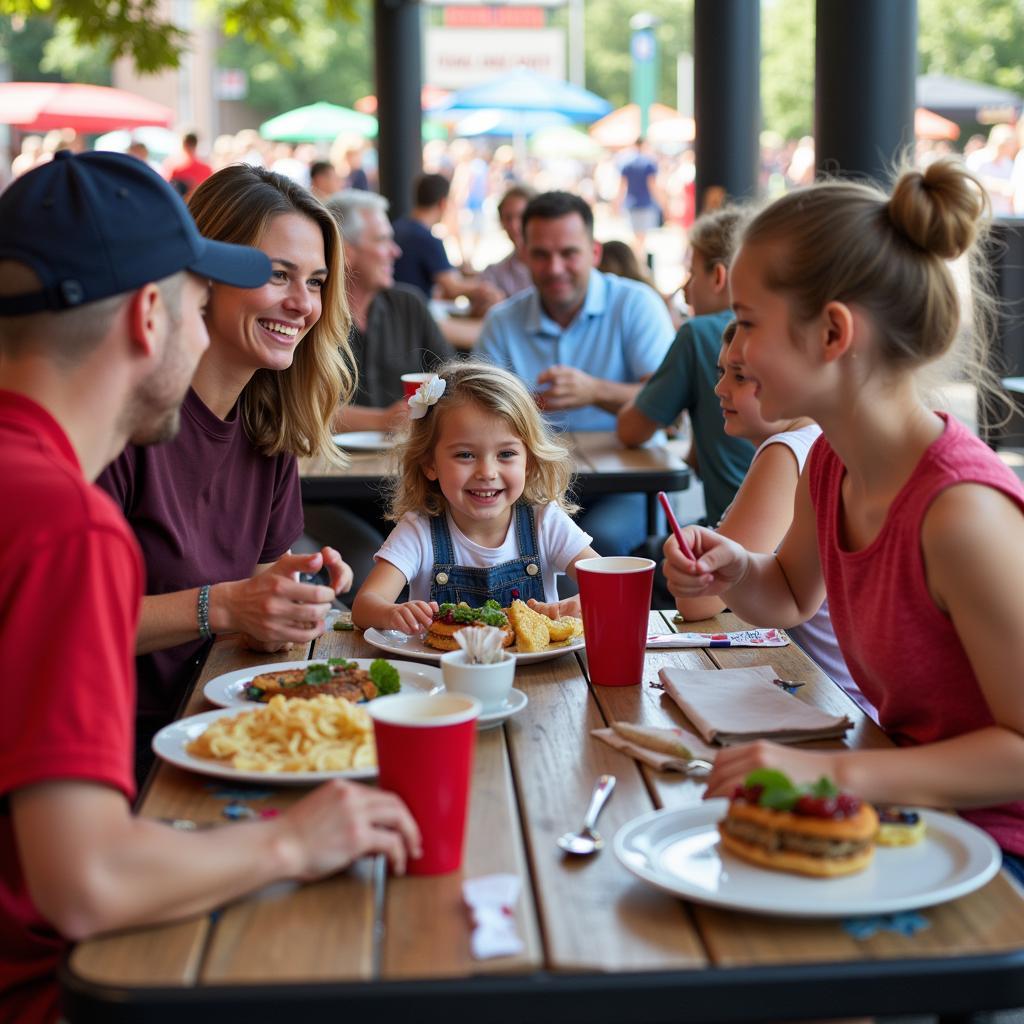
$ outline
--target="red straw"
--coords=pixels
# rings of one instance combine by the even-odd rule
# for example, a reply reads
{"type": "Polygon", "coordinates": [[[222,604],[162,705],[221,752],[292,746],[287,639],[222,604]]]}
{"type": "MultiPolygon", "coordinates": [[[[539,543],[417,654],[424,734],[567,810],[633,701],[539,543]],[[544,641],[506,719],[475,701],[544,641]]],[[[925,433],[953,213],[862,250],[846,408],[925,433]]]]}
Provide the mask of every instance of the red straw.
{"type": "Polygon", "coordinates": [[[683,555],[693,562],[698,560],[687,543],[683,536],[681,528],[675,515],[665,491],[659,491],[657,496],[664,510],[675,537],[678,545],[683,555]]]}

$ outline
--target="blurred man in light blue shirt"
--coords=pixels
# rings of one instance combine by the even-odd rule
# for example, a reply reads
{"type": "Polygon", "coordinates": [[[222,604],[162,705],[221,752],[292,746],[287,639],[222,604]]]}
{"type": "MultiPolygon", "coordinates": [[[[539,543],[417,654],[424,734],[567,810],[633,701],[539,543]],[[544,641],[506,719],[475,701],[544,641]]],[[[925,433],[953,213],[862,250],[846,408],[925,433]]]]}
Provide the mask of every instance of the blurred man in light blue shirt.
{"type": "MultiPolygon", "coordinates": [[[[476,354],[516,373],[538,394],[538,399],[554,426],[573,431],[615,430],[618,409],[637,395],[643,383],[659,367],[675,335],[665,304],[656,292],[644,284],[597,272],[601,246],[593,238],[593,214],[583,199],[565,192],[547,192],[531,200],[523,214],[526,260],[535,286],[491,309],[485,322],[476,354]]],[[[644,495],[610,495],[587,504],[581,524],[594,537],[594,548],[603,554],[623,554],[644,541],[646,532],[644,495]]]]}

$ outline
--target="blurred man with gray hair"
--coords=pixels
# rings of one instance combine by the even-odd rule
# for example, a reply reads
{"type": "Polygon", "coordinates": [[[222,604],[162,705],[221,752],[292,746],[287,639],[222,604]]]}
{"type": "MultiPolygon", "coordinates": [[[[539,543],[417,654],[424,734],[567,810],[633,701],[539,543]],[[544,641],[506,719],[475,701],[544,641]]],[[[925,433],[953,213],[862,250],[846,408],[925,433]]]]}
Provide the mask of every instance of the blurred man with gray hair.
{"type": "Polygon", "coordinates": [[[401,379],[402,373],[427,372],[454,356],[417,289],[394,282],[394,264],[400,253],[387,215],[388,201],[378,194],[350,188],[335,195],[326,204],[339,226],[344,240],[347,296],[352,318],[350,343],[359,373],[359,387],[353,403],[338,410],[334,425],[338,431],[373,430],[391,431],[402,424],[407,412],[401,379]]]}

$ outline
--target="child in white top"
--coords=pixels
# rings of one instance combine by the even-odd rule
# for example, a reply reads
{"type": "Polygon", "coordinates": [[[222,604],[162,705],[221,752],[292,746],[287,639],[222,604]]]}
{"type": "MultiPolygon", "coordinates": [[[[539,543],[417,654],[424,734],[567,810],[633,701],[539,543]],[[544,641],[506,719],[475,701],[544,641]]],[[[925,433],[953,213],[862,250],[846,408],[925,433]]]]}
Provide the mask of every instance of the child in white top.
{"type": "MultiPolygon", "coordinates": [[[[726,327],[718,360],[719,379],[715,388],[722,410],[726,434],[751,441],[757,448],[745,479],[716,527],[717,531],[754,551],[773,551],[778,547],[791,523],[798,481],[809,451],[822,430],[815,422],[806,417],[770,421],[764,418],[755,388],[732,343],[736,330],[735,320],[726,327]]],[[[831,627],[827,599],[809,620],[788,630],[789,634],[866,713],[877,719],[876,711],[851,678],[831,627]]],[[[727,605],[718,597],[676,596],[677,610],[687,619],[706,618],[720,613],[727,605]]]]}
{"type": "Polygon", "coordinates": [[[575,578],[575,562],[595,555],[587,535],[569,517],[576,509],[565,498],[573,469],[569,452],[551,433],[527,390],[516,376],[489,364],[458,362],[446,365],[410,399],[410,432],[398,450],[399,467],[388,517],[398,523],[376,556],[376,564],[353,603],[353,621],[359,626],[418,633],[429,625],[440,602],[464,600],[475,607],[492,598],[505,606],[517,597],[552,615],[579,614],[578,597],[559,602],[554,578],[561,571],[575,578]],[[410,589],[408,602],[394,603],[407,583],[410,589]]]}

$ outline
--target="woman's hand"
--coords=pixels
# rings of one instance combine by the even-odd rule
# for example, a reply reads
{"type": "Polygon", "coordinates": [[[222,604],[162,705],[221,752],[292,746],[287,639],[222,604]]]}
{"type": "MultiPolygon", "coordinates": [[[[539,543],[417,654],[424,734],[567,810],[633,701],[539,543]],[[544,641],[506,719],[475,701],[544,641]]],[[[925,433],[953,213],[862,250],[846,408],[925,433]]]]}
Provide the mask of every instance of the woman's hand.
{"type": "Polygon", "coordinates": [[[279,650],[291,643],[307,643],[317,638],[325,629],[325,619],[334,597],[334,591],[329,587],[298,582],[294,577],[299,572],[316,572],[322,564],[322,553],[310,555],[285,554],[266,570],[248,579],[214,585],[210,591],[209,620],[214,633],[239,632],[245,634],[261,650],[279,650]]]}
{"type": "Polygon", "coordinates": [[[402,604],[395,604],[387,614],[384,628],[398,631],[413,635],[419,634],[429,627],[438,609],[437,603],[432,601],[410,601],[402,604]]]}
{"type": "Polygon", "coordinates": [[[395,794],[337,779],[322,786],[289,809],[278,819],[281,835],[294,876],[307,881],[324,877],[344,868],[360,857],[384,852],[395,874],[404,874],[408,858],[421,856],[422,842],[418,827],[404,803],[395,794]]]}
{"type": "Polygon", "coordinates": [[[742,785],[747,775],[756,769],[768,767],[783,771],[796,784],[813,782],[823,775],[837,783],[835,763],[839,752],[800,749],[763,740],[758,740],[751,743],[723,749],[716,754],[713,769],[708,778],[704,799],[716,797],[731,797],[736,787],[742,785]]]}
{"type": "Polygon", "coordinates": [[[714,531],[701,527],[687,526],[682,531],[697,560],[688,559],[681,551],[674,535],[668,537],[663,548],[665,559],[663,565],[668,589],[676,598],[683,598],[718,595],[728,590],[742,580],[749,568],[749,554],[741,545],[714,531]]]}
{"type": "Polygon", "coordinates": [[[315,560],[317,555],[309,556],[311,568],[302,571],[315,573],[322,565],[328,569],[331,579],[331,584],[336,594],[347,593],[352,587],[354,576],[352,569],[342,558],[339,552],[332,548],[324,546],[318,555],[322,560],[318,564],[315,560]]]}

